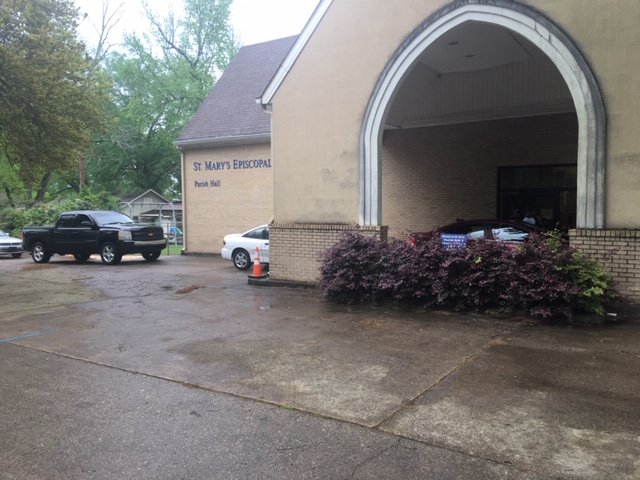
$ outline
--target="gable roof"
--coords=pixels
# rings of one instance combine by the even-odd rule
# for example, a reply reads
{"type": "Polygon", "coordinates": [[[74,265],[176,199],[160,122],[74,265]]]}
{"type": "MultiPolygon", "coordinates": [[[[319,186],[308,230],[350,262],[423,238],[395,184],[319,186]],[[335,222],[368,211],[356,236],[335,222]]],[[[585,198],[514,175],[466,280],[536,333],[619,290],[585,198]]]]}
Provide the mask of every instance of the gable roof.
{"type": "Polygon", "coordinates": [[[156,197],[161,201],[165,203],[171,203],[166,198],[158,193],[154,190],[153,189],[149,189],[144,192],[129,200],[126,200],[127,203],[135,203],[144,197],[149,195],[150,194],[156,197]]]}
{"type": "Polygon", "coordinates": [[[260,98],[260,103],[266,106],[271,104],[273,97],[293,66],[326,12],[334,0],[320,0],[314,11],[298,37],[279,67],[266,86],[260,98]]]}
{"type": "Polygon", "coordinates": [[[247,46],[240,49],[214,87],[174,143],[179,147],[199,147],[212,145],[269,141],[271,130],[270,116],[262,107],[258,100],[298,36],[293,36],[247,46]]]}

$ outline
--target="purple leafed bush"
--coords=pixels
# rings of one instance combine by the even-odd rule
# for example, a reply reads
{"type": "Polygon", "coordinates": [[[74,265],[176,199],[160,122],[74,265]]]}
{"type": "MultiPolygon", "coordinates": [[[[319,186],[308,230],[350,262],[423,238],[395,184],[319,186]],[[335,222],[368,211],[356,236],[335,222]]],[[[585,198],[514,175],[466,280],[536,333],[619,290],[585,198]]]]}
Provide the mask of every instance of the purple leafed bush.
{"type": "Polygon", "coordinates": [[[528,242],[524,243],[514,251],[514,263],[510,278],[510,294],[513,298],[514,306],[528,310],[532,315],[546,318],[560,316],[571,317],[574,299],[579,293],[578,288],[562,270],[562,266],[567,265],[572,262],[574,250],[567,247],[558,246],[542,237],[534,235],[528,242]]]}
{"type": "Polygon", "coordinates": [[[321,268],[321,287],[330,298],[341,303],[361,303],[367,301],[377,301],[388,295],[383,279],[391,273],[392,269],[389,264],[390,250],[390,245],[374,238],[351,233],[347,233],[332,247],[324,253],[321,268]]]}
{"type": "Polygon", "coordinates": [[[445,260],[439,265],[438,280],[433,286],[438,299],[438,305],[451,307],[457,310],[471,310],[485,311],[502,308],[512,303],[512,298],[509,291],[509,280],[514,261],[512,250],[497,242],[479,241],[470,241],[468,248],[461,248],[447,251],[445,260]]]}
{"type": "Polygon", "coordinates": [[[555,240],[533,235],[528,242],[516,245],[484,240],[469,241],[467,247],[449,250],[442,249],[438,237],[414,247],[400,240],[383,241],[353,233],[348,233],[322,255],[320,286],[330,300],[342,303],[390,302],[484,312],[493,311],[505,312],[524,309],[534,316],[545,318],[563,316],[570,318],[574,310],[579,309],[594,313],[601,313],[608,285],[608,277],[598,265],[576,255],[575,251],[555,240]]]}

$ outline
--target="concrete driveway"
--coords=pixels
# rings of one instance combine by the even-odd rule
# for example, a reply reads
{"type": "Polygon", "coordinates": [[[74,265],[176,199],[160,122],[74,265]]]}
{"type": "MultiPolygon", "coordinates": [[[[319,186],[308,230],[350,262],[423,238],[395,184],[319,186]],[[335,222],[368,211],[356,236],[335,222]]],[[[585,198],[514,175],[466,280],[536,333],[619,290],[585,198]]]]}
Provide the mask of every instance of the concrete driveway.
{"type": "Polygon", "coordinates": [[[70,257],[55,257],[49,265],[34,265],[30,259],[0,259],[1,304],[0,309],[0,479],[133,479],[288,478],[367,479],[540,478],[639,479],[640,471],[640,320],[632,315],[615,324],[578,328],[539,325],[526,319],[501,319],[447,313],[346,307],[329,304],[314,290],[248,286],[246,276],[219,258],[174,256],[150,264],[133,255],[117,267],[102,266],[96,257],[89,264],[78,264],[70,257]]]}

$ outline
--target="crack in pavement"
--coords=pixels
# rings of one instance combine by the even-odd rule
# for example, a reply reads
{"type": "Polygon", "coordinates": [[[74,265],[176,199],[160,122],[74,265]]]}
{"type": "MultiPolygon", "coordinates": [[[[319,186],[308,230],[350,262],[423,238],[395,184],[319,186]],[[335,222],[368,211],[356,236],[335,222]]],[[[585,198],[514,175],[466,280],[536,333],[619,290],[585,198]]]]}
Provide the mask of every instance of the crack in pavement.
{"type": "Polygon", "coordinates": [[[464,358],[423,390],[411,399],[402,403],[397,409],[373,427],[382,430],[383,425],[391,420],[409,406],[413,405],[417,399],[431,391],[453,374],[468,366],[475,358],[486,351],[494,345],[505,343],[504,338],[517,332],[523,325],[517,324],[507,332],[503,332],[492,336],[488,342],[481,346],[474,352],[464,358]]]}
{"type": "Polygon", "coordinates": [[[383,448],[378,452],[371,455],[358,464],[354,466],[354,467],[349,478],[353,479],[358,471],[360,469],[369,463],[375,460],[383,455],[390,450],[398,446],[402,439],[401,437],[398,437],[393,444],[387,446],[383,448]]]}

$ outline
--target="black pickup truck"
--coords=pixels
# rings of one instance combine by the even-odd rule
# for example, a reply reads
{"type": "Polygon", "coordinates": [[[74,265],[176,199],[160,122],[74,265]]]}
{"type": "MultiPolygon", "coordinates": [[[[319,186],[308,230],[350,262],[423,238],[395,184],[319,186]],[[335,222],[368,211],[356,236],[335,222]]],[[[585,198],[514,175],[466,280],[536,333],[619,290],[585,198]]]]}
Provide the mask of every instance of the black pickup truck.
{"type": "Polygon", "coordinates": [[[136,224],[126,215],[111,211],[73,211],[61,213],[55,226],[25,227],[22,232],[23,249],[30,252],[35,263],[47,263],[53,254],[72,254],[79,263],[88,260],[91,254],[100,254],[103,263],[114,265],[119,263],[124,254],[140,254],[148,261],[156,260],[167,245],[167,241],[162,227],[153,225],[136,224]]]}

